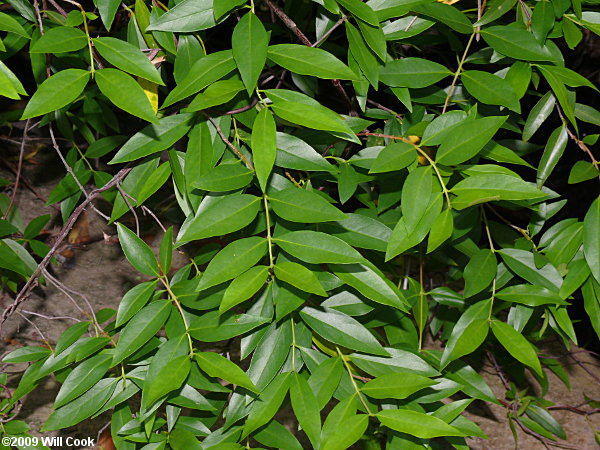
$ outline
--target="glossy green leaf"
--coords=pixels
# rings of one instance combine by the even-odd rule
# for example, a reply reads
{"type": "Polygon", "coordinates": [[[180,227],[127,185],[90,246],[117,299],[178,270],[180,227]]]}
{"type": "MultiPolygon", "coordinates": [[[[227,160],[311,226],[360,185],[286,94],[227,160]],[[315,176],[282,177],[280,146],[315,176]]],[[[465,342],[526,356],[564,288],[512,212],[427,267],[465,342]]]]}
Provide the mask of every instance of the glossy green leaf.
{"type": "Polygon", "coordinates": [[[241,229],[252,222],[258,213],[260,206],[260,198],[253,195],[243,194],[225,197],[214,203],[199,211],[194,218],[184,223],[177,239],[180,242],[187,242],[225,234],[241,229]]]}
{"type": "Polygon", "coordinates": [[[382,424],[394,430],[421,438],[426,439],[443,436],[465,436],[462,432],[438,418],[420,412],[409,410],[404,410],[391,409],[382,411],[376,414],[376,416],[382,424]]]}
{"type": "Polygon", "coordinates": [[[553,61],[554,57],[546,47],[541,46],[535,38],[533,34],[526,30],[517,26],[494,26],[481,29],[481,34],[486,43],[499,53],[512,58],[528,61],[553,61]]]}
{"type": "Polygon", "coordinates": [[[193,187],[207,191],[218,192],[223,192],[237,190],[246,186],[251,182],[254,177],[253,172],[243,165],[240,161],[231,163],[221,164],[211,169],[204,174],[197,178],[193,184],[193,187]]]}
{"type": "Polygon", "coordinates": [[[287,394],[291,380],[290,372],[279,374],[259,396],[252,405],[250,413],[245,423],[242,437],[246,436],[256,429],[269,422],[278,410],[287,394]]]}
{"type": "Polygon", "coordinates": [[[196,96],[185,110],[185,112],[191,112],[203,110],[227,103],[235,97],[240,92],[244,90],[244,86],[242,82],[236,79],[231,79],[229,80],[225,80],[217,81],[209,86],[201,93],[196,96]]]}
{"type": "Polygon", "coordinates": [[[520,112],[520,107],[519,100],[515,91],[509,82],[493,74],[487,72],[475,70],[466,71],[461,74],[461,80],[468,92],[481,102],[487,104],[504,106],[518,113],[520,112]]]}
{"type": "Polygon", "coordinates": [[[264,286],[268,276],[268,266],[255,266],[235,278],[227,288],[219,307],[219,312],[222,313],[230,309],[234,306],[245,301],[251,297],[264,286]]]}
{"type": "Polygon", "coordinates": [[[46,30],[44,34],[31,46],[30,53],[58,53],[73,52],[81,49],[87,46],[88,40],[85,33],[78,28],[68,27],[57,27],[46,30]]]}
{"type": "Polygon", "coordinates": [[[433,251],[450,238],[454,230],[454,218],[452,214],[452,210],[446,207],[433,223],[430,230],[427,248],[427,254],[433,251]]]}
{"type": "Polygon", "coordinates": [[[64,381],[55,399],[54,408],[58,408],[70,402],[90,389],[103,377],[110,366],[112,361],[111,355],[101,353],[85,361],[76,367],[67,377],[64,381]]]}
{"type": "Polygon", "coordinates": [[[30,35],[23,27],[13,16],[3,12],[0,12],[0,30],[14,33],[25,38],[29,39],[30,35]]]}
{"type": "Polygon", "coordinates": [[[433,188],[433,179],[432,177],[433,171],[431,166],[422,166],[411,171],[406,179],[402,189],[401,198],[401,207],[404,221],[408,229],[414,229],[417,224],[425,214],[429,205],[428,201],[431,196],[433,188]]]}
{"type": "Polygon", "coordinates": [[[164,84],[157,70],[150,60],[137,48],[128,42],[118,39],[110,37],[102,37],[93,40],[94,46],[101,56],[117,68],[129,73],[146,79],[152,82],[162,85],[164,84]]]}
{"type": "Polygon", "coordinates": [[[361,254],[345,242],[338,238],[325,233],[305,230],[287,233],[280,235],[273,239],[276,244],[291,255],[306,262],[314,264],[330,263],[345,264],[361,262],[364,259],[361,254]]]}
{"type": "Polygon", "coordinates": [[[465,287],[464,292],[465,299],[480,292],[490,285],[496,276],[497,270],[497,262],[494,253],[488,249],[481,249],[472,256],[464,270],[465,287]]]}
{"type": "Polygon", "coordinates": [[[420,88],[429,86],[452,74],[447,68],[438,63],[424,59],[418,58],[410,57],[389,62],[381,68],[380,75],[380,80],[387,85],[397,87],[420,88]]]}
{"type": "Polygon", "coordinates": [[[366,383],[361,389],[362,392],[371,397],[377,399],[386,399],[388,398],[403,399],[422,389],[435,385],[437,382],[423,376],[417,374],[405,372],[397,372],[382,375],[366,383]]]}
{"type": "Polygon", "coordinates": [[[454,127],[441,145],[436,155],[436,162],[447,165],[459,164],[473,157],[491,140],[507,118],[501,117],[490,117],[462,122],[454,127]]]}
{"type": "Polygon", "coordinates": [[[353,318],[335,310],[329,309],[322,311],[309,307],[305,307],[299,312],[305,323],[320,336],[333,343],[347,348],[372,354],[384,356],[388,354],[380,344],[366,328],[353,318]]]}
{"type": "Polygon", "coordinates": [[[249,95],[253,92],[266,61],[269,36],[261,21],[253,12],[249,12],[238,22],[233,31],[232,36],[232,49],[233,55],[242,79],[249,95]]]}
{"type": "Polygon", "coordinates": [[[504,249],[499,252],[507,266],[518,275],[531,283],[535,285],[542,286],[552,291],[557,292],[562,283],[562,278],[556,268],[551,264],[546,264],[542,267],[538,269],[535,263],[535,259],[533,253],[524,250],[516,249],[504,249]]]}
{"type": "Polygon", "coordinates": [[[596,281],[600,283],[600,198],[596,198],[585,215],[583,233],[583,247],[585,258],[588,263],[592,274],[596,281]]]}
{"type": "Polygon", "coordinates": [[[141,283],[135,286],[125,294],[119,303],[116,319],[115,326],[119,326],[125,323],[139,311],[149,301],[153,294],[159,280],[157,280],[141,283]]]}
{"type": "Polygon", "coordinates": [[[199,31],[213,27],[216,23],[213,14],[213,0],[184,0],[161,16],[156,20],[152,20],[146,31],[191,32],[199,31]]]}
{"type": "Polygon", "coordinates": [[[545,288],[545,287],[533,285],[515,285],[503,289],[495,294],[499,299],[515,303],[523,304],[534,307],[548,304],[561,305],[568,305],[557,293],[545,288]]]}
{"type": "Polygon", "coordinates": [[[345,214],[332,205],[319,195],[308,190],[291,187],[280,191],[272,193],[268,196],[269,203],[276,215],[286,220],[303,223],[314,223],[341,220],[346,218],[345,214]]]}
{"type": "Polygon", "coordinates": [[[267,182],[276,159],[277,146],[276,141],[276,124],[270,111],[265,107],[256,117],[253,126],[251,140],[251,145],[253,153],[253,161],[259,184],[263,192],[266,192],[267,182]]]}
{"type": "Polygon", "coordinates": [[[313,392],[320,411],[321,411],[330,400],[339,384],[344,370],[343,364],[340,358],[336,357],[332,357],[325,360],[314,370],[308,380],[308,383],[313,392]]]}
{"type": "Polygon", "coordinates": [[[267,54],[268,58],[276,64],[292,72],[303,75],[308,75],[326,79],[358,80],[357,75],[351,70],[340,60],[330,53],[319,48],[296,44],[278,44],[269,46],[267,54]]]}
{"type": "Polygon", "coordinates": [[[211,311],[191,321],[189,332],[195,339],[206,342],[216,342],[229,339],[233,337],[241,335],[270,321],[270,318],[246,314],[237,315],[229,314],[220,315],[218,311],[211,311]]]}
{"type": "Polygon", "coordinates": [[[130,76],[120,70],[108,68],[96,71],[95,78],[97,84],[101,92],[114,104],[121,109],[133,115],[141,118],[147,121],[159,124],[151,104],[149,100],[141,86],[130,76]]]}
{"type": "Polygon", "coordinates": [[[90,76],[90,72],[80,69],[66,69],[55,74],[44,81],[33,95],[25,108],[21,119],[26,119],[46,114],[64,107],[76,100],[83,91],[89,80],[90,76]]]}
{"type": "MultiPolygon", "coordinates": [[[[209,54],[201,58],[195,62],[181,82],[171,91],[163,103],[162,108],[167,107],[196,93],[230,73],[236,67],[232,51],[228,50],[209,54]]],[[[194,0],[186,0],[186,3],[194,3],[194,0]]]]}
{"type": "Polygon", "coordinates": [[[541,98],[531,110],[528,116],[525,124],[523,128],[523,140],[527,142],[546,120],[554,109],[556,99],[549,90],[542,98],[541,98]]]}
{"type": "Polygon", "coordinates": [[[209,264],[202,277],[198,286],[199,289],[206,289],[234,278],[255,265],[267,252],[268,247],[267,240],[261,237],[251,237],[237,240],[229,244],[216,255],[209,264]]]}
{"type": "Polygon", "coordinates": [[[491,322],[491,328],[495,336],[502,345],[514,358],[533,369],[538,375],[542,376],[542,369],[534,347],[529,343],[523,335],[518,332],[512,327],[506,323],[495,320],[491,322]]]}
{"type": "Polygon", "coordinates": [[[191,368],[191,363],[189,355],[183,355],[173,359],[160,369],[155,378],[145,380],[144,393],[144,399],[147,405],[151,405],[170,392],[180,388],[188,376],[191,368]]]}
{"type": "Polygon", "coordinates": [[[258,392],[256,387],[249,378],[247,374],[234,363],[228,359],[214,352],[199,352],[195,354],[195,358],[198,365],[202,370],[212,377],[220,378],[231,383],[245,388],[254,392],[258,392]]]}
{"type": "Polygon", "coordinates": [[[277,279],[284,281],[301,290],[321,296],[327,296],[327,294],[317,277],[311,270],[297,263],[284,261],[286,262],[278,262],[274,267],[274,272],[277,279]]]}
{"type": "Polygon", "coordinates": [[[417,158],[417,153],[413,146],[405,142],[398,142],[386,146],[379,154],[369,170],[369,173],[381,173],[401,170],[409,166],[415,162],[417,158]]]}
{"type": "Polygon", "coordinates": [[[158,262],[149,246],[134,233],[126,227],[118,223],[117,226],[119,240],[124,253],[130,263],[139,271],[148,276],[159,276],[158,262]]]}
{"type": "Polygon", "coordinates": [[[163,325],[170,314],[170,309],[171,303],[166,300],[158,300],[151,303],[139,311],[127,324],[121,333],[118,341],[113,353],[113,366],[119,363],[142,347],[148,340],[154,336],[163,325]]]}
{"type": "Polygon", "coordinates": [[[537,176],[537,186],[542,187],[556,166],[562,155],[567,145],[568,139],[568,134],[564,125],[554,130],[547,142],[540,162],[538,167],[537,176]]]}
{"type": "Polygon", "coordinates": [[[305,379],[300,375],[295,373],[292,377],[290,389],[290,397],[293,410],[300,425],[312,444],[315,448],[319,447],[321,428],[320,410],[319,410],[316,398],[311,387],[305,379]]]}

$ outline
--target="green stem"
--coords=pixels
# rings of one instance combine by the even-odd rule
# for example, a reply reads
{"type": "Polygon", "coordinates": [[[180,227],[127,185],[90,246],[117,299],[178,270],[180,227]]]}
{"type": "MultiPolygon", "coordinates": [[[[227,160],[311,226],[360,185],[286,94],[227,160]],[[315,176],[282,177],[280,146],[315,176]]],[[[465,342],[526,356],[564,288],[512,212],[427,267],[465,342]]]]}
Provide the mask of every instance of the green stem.
{"type": "Polygon", "coordinates": [[[161,276],[159,279],[165,287],[171,299],[175,304],[180,314],[185,327],[185,333],[188,339],[189,347],[190,350],[189,355],[193,355],[194,351],[193,344],[191,336],[189,332],[189,325],[180,302],[177,297],[173,292],[167,278],[161,276]]]}
{"type": "Polygon", "coordinates": [[[295,353],[296,343],[295,328],[295,324],[293,319],[291,319],[292,337],[292,371],[296,373],[295,362],[295,353]]]}
{"type": "Polygon", "coordinates": [[[268,201],[266,194],[263,197],[266,218],[267,234],[268,245],[269,255],[269,259],[270,263],[269,267],[271,270],[274,266],[274,261],[272,245],[271,226],[268,201]]]}
{"type": "Polygon", "coordinates": [[[488,322],[491,322],[492,318],[492,314],[495,296],[496,290],[496,278],[494,278],[493,281],[492,290],[492,294],[489,312],[488,317],[488,322]]]}
{"type": "Polygon", "coordinates": [[[373,416],[374,415],[368,406],[361,393],[354,379],[351,368],[338,347],[336,345],[336,349],[347,371],[355,391],[366,410],[369,416],[373,416]]]}
{"type": "Polygon", "coordinates": [[[476,33],[472,33],[470,37],[464,52],[460,61],[447,95],[443,108],[442,113],[443,114],[445,113],[449,102],[451,98],[459,76],[462,71],[462,68],[465,61],[471,45],[476,33]]]}

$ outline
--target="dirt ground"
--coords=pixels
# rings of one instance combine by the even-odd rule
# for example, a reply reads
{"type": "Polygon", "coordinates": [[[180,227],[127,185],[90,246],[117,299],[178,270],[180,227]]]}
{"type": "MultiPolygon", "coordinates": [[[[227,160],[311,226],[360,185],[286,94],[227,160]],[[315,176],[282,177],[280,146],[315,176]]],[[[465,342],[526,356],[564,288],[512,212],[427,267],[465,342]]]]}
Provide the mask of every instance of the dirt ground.
{"type": "MultiPolygon", "coordinates": [[[[85,214],[88,221],[89,238],[86,245],[66,246],[61,264],[52,268],[53,275],[70,289],[84,294],[93,309],[97,311],[103,308],[116,308],[123,294],[134,285],[143,280],[123,257],[118,244],[115,239],[103,240],[103,232],[114,236],[115,229],[102,223],[92,211],[85,214]]],[[[54,316],[82,318],[83,316],[70,298],[53,286],[45,286],[37,291],[23,306],[23,314],[30,322],[15,313],[5,326],[0,342],[0,355],[24,345],[39,345],[43,342],[41,334],[53,344],[64,330],[75,322],[69,319],[50,320],[30,313],[54,316]]],[[[600,401],[600,361],[584,353],[577,353],[578,357],[587,370],[573,362],[569,366],[571,391],[554,374],[549,374],[550,388],[546,398],[558,405],[579,405],[585,401],[584,394],[600,401]]],[[[505,408],[494,405],[483,408],[480,402],[475,402],[466,413],[468,417],[478,423],[490,439],[470,439],[469,446],[474,449],[515,449],[515,442],[507,421],[505,408]]],[[[560,442],[569,448],[586,449],[600,448],[595,442],[593,429],[600,430],[600,414],[585,416],[566,410],[557,410],[552,413],[566,431],[568,439],[560,442]]],[[[27,422],[35,435],[51,412],[51,404],[60,386],[56,380],[50,378],[25,399],[19,418],[27,422]]],[[[28,190],[22,187],[16,201],[26,223],[32,218],[46,211],[56,216],[56,210],[46,206],[28,190]]],[[[95,437],[109,422],[108,414],[74,428],[46,434],[79,437],[95,437]]],[[[519,449],[541,449],[546,448],[541,442],[517,429],[519,449]]],[[[491,372],[482,374],[499,398],[503,397],[504,388],[498,376],[491,372]]],[[[79,295],[71,295],[81,308],[87,309],[86,302],[79,295]]],[[[43,198],[48,195],[50,188],[43,185],[37,191],[43,198]]],[[[0,304],[2,311],[9,303],[8,297],[1,297],[0,304]]],[[[15,366],[0,366],[0,370],[15,371],[15,366]]],[[[17,379],[16,375],[11,377],[13,386],[17,379]]],[[[150,244],[157,246],[158,237],[150,244]]],[[[58,230],[60,224],[55,223],[54,230],[58,230]]]]}

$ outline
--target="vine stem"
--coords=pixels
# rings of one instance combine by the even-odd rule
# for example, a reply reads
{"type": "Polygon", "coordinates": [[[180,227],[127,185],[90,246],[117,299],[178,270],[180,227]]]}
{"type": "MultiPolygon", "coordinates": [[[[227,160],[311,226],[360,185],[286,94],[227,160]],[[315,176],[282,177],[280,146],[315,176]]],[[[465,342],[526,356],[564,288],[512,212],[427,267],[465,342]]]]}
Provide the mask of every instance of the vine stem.
{"type": "Polygon", "coordinates": [[[472,33],[470,37],[464,52],[458,66],[457,71],[455,72],[453,80],[450,87],[443,107],[442,113],[443,115],[446,111],[448,104],[453,93],[459,76],[462,70],[463,65],[465,61],[469,50],[476,33],[472,33]]]}
{"type": "Polygon", "coordinates": [[[368,406],[361,393],[355,381],[350,367],[340,350],[336,345],[337,354],[338,353],[348,373],[353,386],[361,402],[365,408],[369,416],[373,416],[374,415],[368,406]]]}
{"type": "Polygon", "coordinates": [[[427,153],[419,146],[411,141],[411,140],[401,136],[389,135],[378,133],[366,132],[362,132],[357,134],[357,136],[370,136],[386,138],[390,139],[399,140],[407,143],[414,147],[430,164],[434,170],[441,186],[442,190],[447,202],[448,207],[451,207],[451,200],[449,195],[449,191],[446,186],[444,182],[440,172],[435,163],[427,153]]]}
{"type": "Polygon", "coordinates": [[[193,342],[190,334],[189,333],[189,325],[188,323],[182,307],[177,297],[173,292],[166,276],[160,276],[159,278],[162,283],[167,291],[172,300],[175,304],[180,314],[185,327],[185,332],[188,339],[189,346],[190,352],[190,357],[194,353],[193,342]]]}

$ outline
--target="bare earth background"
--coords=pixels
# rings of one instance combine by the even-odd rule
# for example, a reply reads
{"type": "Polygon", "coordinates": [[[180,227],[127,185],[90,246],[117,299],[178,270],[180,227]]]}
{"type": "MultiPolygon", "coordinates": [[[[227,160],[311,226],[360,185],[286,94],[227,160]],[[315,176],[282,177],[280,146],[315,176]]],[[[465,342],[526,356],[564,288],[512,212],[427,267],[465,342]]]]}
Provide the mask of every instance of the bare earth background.
{"type": "MultiPolygon", "coordinates": [[[[71,242],[83,241],[85,243],[66,245],[62,252],[61,265],[51,267],[51,273],[69,288],[85,295],[94,310],[117,307],[122,295],[134,285],[145,280],[125,261],[116,238],[105,240],[103,233],[113,237],[116,233],[115,228],[106,226],[93,211],[88,211],[70,238],[71,242]]],[[[549,373],[550,389],[546,398],[558,405],[578,405],[585,401],[584,394],[600,401],[600,361],[584,353],[576,354],[592,375],[570,359],[563,359],[568,365],[571,381],[571,391],[555,376],[549,373]]],[[[505,408],[493,404],[489,408],[481,402],[474,402],[467,411],[467,416],[479,424],[490,439],[470,439],[469,444],[472,449],[515,449],[515,442],[507,421],[505,408]]],[[[568,435],[567,444],[581,450],[600,448],[595,442],[593,428],[600,431],[600,414],[586,416],[567,411],[553,411],[553,415],[562,425],[568,435]]],[[[40,435],[39,430],[51,411],[51,405],[60,387],[59,383],[51,377],[25,399],[19,418],[29,424],[34,435],[40,435]]],[[[71,299],[52,286],[44,286],[25,302],[22,309],[47,316],[70,316],[80,319],[84,318],[71,299]]],[[[0,355],[24,345],[43,345],[43,340],[34,326],[15,313],[4,327],[0,342],[0,355]]],[[[23,186],[18,193],[16,202],[26,223],[34,217],[47,213],[57,216],[56,210],[47,206],[23,186]]],[[[91,437],[95,439],[111,419],[106,414],[73,428],[44,434],[56,436],[91,437]]],[[[50,320],[30,314],[23,313],[51,343],[55,343],[62,332],[75,321],[71,320],[50,320]]],[[[28,167],[25,173],[42,198],[46,198],[57,180],[46,180],[41,184],[36,178],[44,175],[45,169],[43,165],[28,167]]],[[[503,397],[504,388],[498,376],[492,370],[483,372],[483,376],[499,398],[503,397]]],[[[544,445],[518,429],[519,449],[545,449],[544,445]]],[[[143,236],[156,249],[160,239],[160,234],[143,236]]],[[[48,225],[48,231],[59,231],[61,223],[54,220],[48,225]]],[[[72,295],[82,309],[88,308],[85,302],[79,295],[72,295]]],[[[0,298],[0,309],[7,307],[10,299],[5,296],[0,298]]],[[[174,254],[174,267],[178,268],[185,262],[174,254]]],[[[0,366],[0,370],[14,372],[18,366],[0,366]]],[[[8,379],[13,387],[18,380],[18,373],[8,379]]],[[[560,349],[554,356],[559,357],[566,351],[560,349]]],[[[12,179],[14,175],[7,173],[1,175],[12,179]]]]}

